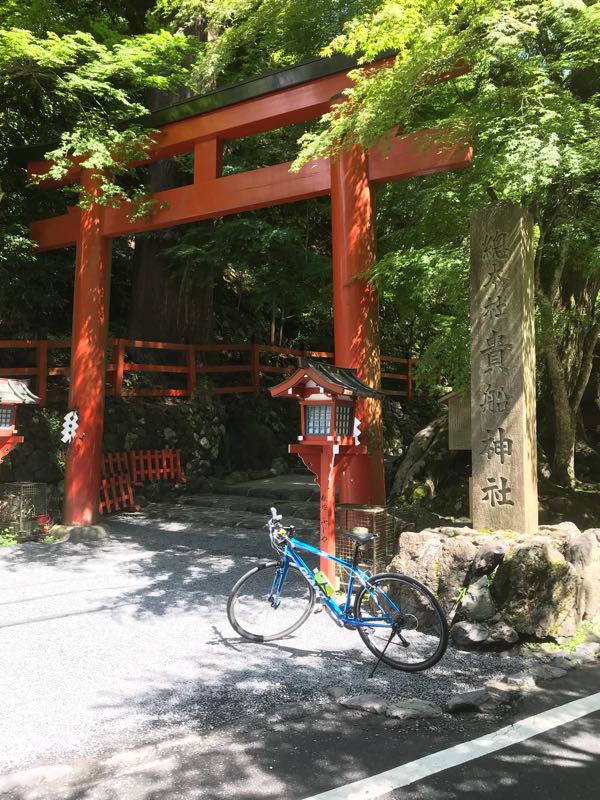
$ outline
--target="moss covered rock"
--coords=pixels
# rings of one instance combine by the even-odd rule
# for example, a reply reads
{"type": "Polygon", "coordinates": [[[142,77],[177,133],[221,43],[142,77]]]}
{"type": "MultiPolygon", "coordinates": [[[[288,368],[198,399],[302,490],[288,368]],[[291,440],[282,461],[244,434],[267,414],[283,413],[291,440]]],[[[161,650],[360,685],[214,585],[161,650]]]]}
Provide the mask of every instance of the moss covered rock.
{"type": "Polygon", "coordinates": [[[571,637],[577,629],[581,616],[578,604],[579,577],[573,564],[567,561],[561,551],[552,540],[545,541],[538,539],[516,546],[505,558],[498,568],[492,586],[492,594],[504,619],[521,634],[541,639],[552,638],[560,641],[571,637]]]}
{"type": "Polygon", "coordinates": [[[466,529],[439,528],[418,533],[405,531],[400,538],[399,554],[390,562],[389,569],[416,578],[435,592],[445,609],[449,611],[454,603],[454,599],[466,580],[477,551],[476,545],[466,536],[459,534],[466,529]]]}

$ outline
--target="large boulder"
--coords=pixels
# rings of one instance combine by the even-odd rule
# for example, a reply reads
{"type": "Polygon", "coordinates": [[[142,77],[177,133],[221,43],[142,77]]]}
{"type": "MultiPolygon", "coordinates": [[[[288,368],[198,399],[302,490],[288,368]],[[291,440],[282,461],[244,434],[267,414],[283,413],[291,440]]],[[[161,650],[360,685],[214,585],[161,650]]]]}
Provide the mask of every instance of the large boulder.
{"type": "Polygon", "coordinates": [[[415,578],[423,583],[437,595],[443,607],[449,612],[460,589],[465,584],[473,560],[477,552],[477,547],[467,536],[457,535],[469,529],[439,528],[420,532],[404,532],[400,538],[399,553],[391,562],[389,569],[415,578]]]}
{"type": "Polygon", "coordinates": [[[512,647],[519,639],[518,633],[502,619],[495,621],[491,620],[487,623],[479,622],[471,622],[464,620],[453,624],[450,630],[450,636],[453,643],[458,649],[467,650],[505,650],[512,647]]]}
{"type": "Polygon", "coordinates": [[[482,647],[489,636],[489,626],[483,623],[461,621],[453,625],[450,631],[450,635],[453,642],[459,649],[466,649],[468,650],[482,647]]]}
{"type": "Polygon", "coordinates": [[[492,618],[496,613],[496,607],[491,595],[491,592],[488,584],[489,580],[487,576],[483,575],[468,585],[466,594],[461,604],[461,613],[465,615],[469,620],[476,621],[481,621],[492,618]]]}
{"type": "Polygon", "coordinates": [[[521,634],[542,639],[549,637],[562,641],[576,633],[581,617],[577,604],[580,580],[575,567],[567,561],[552,539],[536,538],[516,546],[513,551],[508,553],[498,568],[492,586],[492,594],[504,619],[521,634]]]}
{"type": "Polygon", "coordinates": [[[582,619],[594,620],[600,618],[600,529],[589,529],[570,538],[566,552],[566,556],[569,562],[573,564],[580,581],[578,601],[579,612],[582,619]]]}
{"type": "Polygon", "coordinates": [[[399,552],[394,558],[388,567],[390,571],[397,572],[413,577],[433,590],[437,591],[439,568],[439,555],[442,543],[442,536],[434,530],[427,530],[420,532],[404,531],[400,537],[399,552]]]}
{"type": "Polygon", "coordinates": [[[472,576],[489,575],[502,561],[507,551],[507,545],[499,541],[494,542],[487,542],[480,547],[472,564],[472,576]]]}
{"type": "Polygon", "coordinates": [[[411,576],[422,582],[436,594],[447,614],[465,622],[470,635],[480,629],[469,627],[474,623],[486,623],[489,631],[479,644],[474,641],[457,642],[465,633],[459,627],[453,637],[459,646],[507,647],[513,644],[518,636],[564,641],[575,633],[582,621],[600,621],[600,529],[590,529],[582,533],[573,523],[541,527],[537,534],[527,535],[509,531],[481,532],[468,528],[440,527],[426,529],[420,532],[404,531],[399,538],[399,554],[393,559],[388,568],[411,576]]]}
{"type": "Polygon", "coordinates": [[[448,536],[442,542],[438,565],[438,578],[437,593],[441,602],[447,609],[451,608],[460,590],[466,584],[473,560],[477,552],[477,546],[466,536],[448,536]]]}

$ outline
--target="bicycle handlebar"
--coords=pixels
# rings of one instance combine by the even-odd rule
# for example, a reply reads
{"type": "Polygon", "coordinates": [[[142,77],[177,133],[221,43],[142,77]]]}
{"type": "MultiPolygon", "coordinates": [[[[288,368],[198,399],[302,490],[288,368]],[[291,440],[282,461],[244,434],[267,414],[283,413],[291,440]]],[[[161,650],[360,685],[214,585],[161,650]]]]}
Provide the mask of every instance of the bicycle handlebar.
{"type": "Polygon", "coordinates": [[[268,528],[272,546],[278,553],[281,549],[282,542],[289,540],[289,534],[295,530],[294,526],[283,526],[281,523],[282,515],[277,513],[277,509],[275,507],[271,507],[271,517],[266,526],[268,528]]]}

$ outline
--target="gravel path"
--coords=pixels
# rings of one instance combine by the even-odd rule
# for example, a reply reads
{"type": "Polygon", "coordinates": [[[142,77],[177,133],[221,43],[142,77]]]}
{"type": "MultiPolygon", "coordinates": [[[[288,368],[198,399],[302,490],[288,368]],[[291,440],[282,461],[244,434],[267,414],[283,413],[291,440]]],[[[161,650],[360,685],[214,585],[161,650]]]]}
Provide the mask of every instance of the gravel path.
{"type": "MultiPolygon", "coordinates": [[[[101,754],[190,732],[204,732],[249,715],[276,710],[284,703],[304,701],[327,702],[326,687],[342,685],[351,693],[374,692],[393,699],[414,697],[444,702],[452,693],[480,686],[485,679],[506,673],[508,664],[497,655],[477,656],[449,651],[440,664],[427,672],[410,676],[382,666],[373,680],[367,678],[374,659],[354,632],[336,627],[325,614],[314,615],[291,639],[262,646],[243,641],[230,629],[225,612],[227,594],[234,581],[257,560],[270,554],[265,530],[197,525],[186,512],[178,522],[172,508],[162,519],[141,514],[111,519],[112,538],[92,544],[25,545],[0,551],[0,774],[30,766],[101,754]]],[[[520,658],[510,658],[512,673],[521,667],[520,658]]]]}

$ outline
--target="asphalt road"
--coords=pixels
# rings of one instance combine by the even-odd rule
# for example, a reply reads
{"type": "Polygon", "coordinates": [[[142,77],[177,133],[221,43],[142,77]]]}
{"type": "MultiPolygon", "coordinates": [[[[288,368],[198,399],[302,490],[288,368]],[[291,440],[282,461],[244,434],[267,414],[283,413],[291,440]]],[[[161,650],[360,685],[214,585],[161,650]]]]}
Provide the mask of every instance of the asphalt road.
{"type": "MultiPolygon", "coordinates": [[[[309,800],[335,788],[412,762],[484,735],[492,738],[499,728],[600,691],[600,671],[597,666],[581,668],[530,697],[513,717],[494,718],[471,715],[431,721],[406,723],[393,727],[382,717],[323,708],[278,721],[243,717],[236,724],[204,736],[172,737],[157,744],[121,752],[104,759],[86,759],[52,768],[44,767],[0,779],[0,796],[5,800],[166,800],[173,798],[198,800],[309,800]]],[[[599,783],[600,715],[595,713],[524,742],[386,794],[369,795],[370,800],[460,800],[470,798],[509,800],[597,800],[599,783]]],[[[347,800],[362,800],[366,795],[349,789],[336,796],[347,800]]]]}
{"type": "Polygon", "coordinates": [[[408,796],[413,800],[454,800],[460,798],[492,798],[496,800],[515,800],[537,798],[548,800],[596,800],[600,794],[600,713],[595,713],[516,746],[445,772],[407,787],[382,796],[380,800],[399,800],[408,796]]]}
{"type": "Polygon", "coordinates": [[[338,684],[348,695],[372,692],[390,699],[417,697],[443,703],[454,693],[481,686],[486,679],[522,669],[522,658],[474,657],[451,649],[438,666],[424,673],[399,673],[382,665],[372,680],[368,678],[374,659],[354,631],[338,628],[325,613],[313,615],[291,638],[264,646],[243,640],[230,628],[225,611],[228,592],[238,577],[271,551],[264,530],[202,524],[197,510],[174,509],[179,519],[149,519],[141,515],[111,523],[114,536],[101,542],[27,546],[0,550],[0,775],[44,764],[54,765],[84,758],[97,758],[178,737],[213,734],[233,724],[304,703],[319,709],[328,702],[327,688],[338,684]]]}
{"type": "MultiPolygon", "coordinates": [[[[373,683],[367,679],[372,660],[353,633],[337,628],[320,614],[289,640],[267,646],[241,642],[228,626],[223,613],[227,589],[264,548],[264,531],[199,526],[195,517],[186,521],[138,519],[115,526],[115,538],[95,546],[73,545],[0,554],[0,746],[5,776],[0,778],[0,798],[10,800],[304,800],[493,732],[519,719],[600,691],[600,666],[581,667],[529,697],[515,716],[466,715],[408,722],[343,709],[326,701],[326,686],[342,685],[353,691],[372,691],[390,697],[420,696],[442,702],[454,692],[482,684],[485,678],[518,668],[518,661],[451,652],[432,670],[414,676],[381,669],[373,683]]],[[[596,713],[522,743],[387,794],[386,799],[447,800],[468,798],[595,800],[598,796],[599,717],[596,713]]]]}

